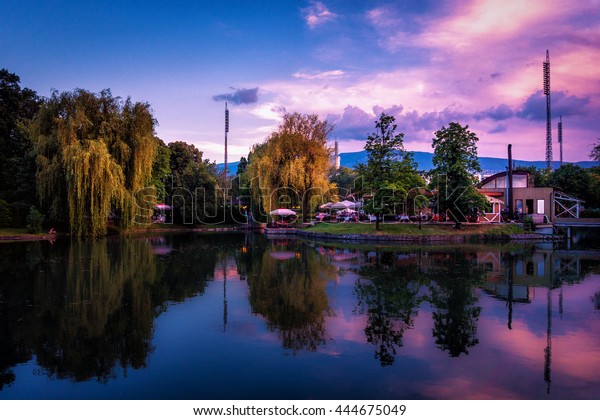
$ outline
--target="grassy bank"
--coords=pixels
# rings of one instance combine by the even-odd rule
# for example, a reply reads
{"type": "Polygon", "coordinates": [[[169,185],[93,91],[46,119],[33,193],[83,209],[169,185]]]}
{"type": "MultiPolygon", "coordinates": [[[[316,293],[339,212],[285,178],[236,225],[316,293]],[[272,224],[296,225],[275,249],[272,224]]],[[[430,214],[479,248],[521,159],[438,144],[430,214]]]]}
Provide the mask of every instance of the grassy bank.
{"type": "Polygon", "coordinates": [[[24,228],[0,228],[0,241],[28,240],[48,239],[57,237],[55,235],[51,235],[46,232],[40,233],[30,233],[24,228]]]}
{"type": "Polygon", "coordinates": [[[491,238],[507,236],[526,233],[521,225],[510,224],[496,225],[473,224],[469,225],[463,224],[460,229],[456,229],[454,225],[430,224],[422,224],[420,229],[418,224],[380,224],[380,231],[375,231],[375,224],[361,223],[321,223],[307,228],[308,231],[335,235],[354,234],[377,235],[418,236],[476,236],[483,235],[491,238]]]}

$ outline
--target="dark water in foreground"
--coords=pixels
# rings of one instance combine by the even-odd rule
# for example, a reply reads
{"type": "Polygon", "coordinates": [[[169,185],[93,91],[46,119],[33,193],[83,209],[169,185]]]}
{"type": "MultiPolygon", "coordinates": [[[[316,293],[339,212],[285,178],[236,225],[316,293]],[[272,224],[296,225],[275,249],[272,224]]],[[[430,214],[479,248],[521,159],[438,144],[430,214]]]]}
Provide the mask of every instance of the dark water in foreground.
{"type": "Polygon", "coordinates": [[[570,250],[550,245],[493,245],[380,247],[365,245],[326,246],[294,239],[266,240],[263,236],[236,234],[162,236],[80,242],[0,243],[0,398],[5,399],[565,399],[600,399],[600,251],[589,238],[570,250]]]}

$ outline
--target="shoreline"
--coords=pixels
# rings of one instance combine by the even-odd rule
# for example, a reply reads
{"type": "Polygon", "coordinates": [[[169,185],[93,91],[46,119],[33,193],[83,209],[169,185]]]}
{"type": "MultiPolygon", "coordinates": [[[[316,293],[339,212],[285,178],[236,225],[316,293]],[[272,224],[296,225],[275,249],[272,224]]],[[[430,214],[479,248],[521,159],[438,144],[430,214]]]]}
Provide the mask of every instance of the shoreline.
{"type": "MultiPolygon", "coordinates": [[[[275,238],[285,236],[293,236],[306,239],[374,243],[404,243],[425,244],[448,243],[467,243],[504,242],[551,242],[560,241],[566,238],[562,235],[553,235],[534,233],[524,233],[487,236],[480,233],[474,234],[431,234],[409,235],[381,234],[351,233],[344,234],[340,233],[315,232],[304,229],[292,228],[281,228],[277,229],[267,228],[263,230],[249,230],[242,225],[237,227],[227,226],[229,227],[175,228],[141,229],[117,235],[109,235],[105,237],[118,236],[127,236],[151,234],[179,233],[208,233],[231,232],[263,232],[267,238],[275,238]]],[[[23,234],[0,235],[0,242],[51,241],[71,236],[67,234],[23,234]]]]}
{"type": "Polygon", "coordinates": [[[540,242],[551,242],[563,240],[565,237],[558,235],[549,235],[533,233],[526,233],[492,236],[487,236],[483,234],[475,234],[429,235],[388,235],[366,234],[339,234],[318,232],[314,232],[298,229],[272,229],[264,232],[269,237],[274,237],[291,235],[307,239],[311,239],[371,243],[404,243],[425,244],[448,243],[467,243],[504,242],[508,241],[513,242],[527,242],[531,241],[540,242]]]}

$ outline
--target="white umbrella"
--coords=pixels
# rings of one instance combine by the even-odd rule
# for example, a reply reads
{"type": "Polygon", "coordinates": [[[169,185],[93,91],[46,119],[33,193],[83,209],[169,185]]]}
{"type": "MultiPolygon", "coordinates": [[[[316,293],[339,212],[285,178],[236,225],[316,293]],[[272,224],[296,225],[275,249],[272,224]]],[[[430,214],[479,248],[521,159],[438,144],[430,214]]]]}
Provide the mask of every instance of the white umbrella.
{"type": "Polygon", "coordinates": [[[353,202],[347,200],[343,200],[345,201],[338,202],[331,205],[331,209],[346,209],[355,208],[356,206],[357,205],[353,202]]]}
{"type": "Polygon", "coordinates": [[[318,208],[325,209],[330,209],[331,207],[334,203],[330,202],[327,203],[322,205],[318,208]]]}
{"type": "Polygon", "coordinates": [[[162,204],[157,204],[153,207],[157,210],[171,210],[171,206],[167,205],[168,204],[164,204],[160,203],[162,204]]]}
{"type": "Polygon", "coordinates": [[[291,216],[296,215],[296,212],[293,211],[289,209],[282,208],[280,209],[276,209],[270,212],[269,214],[273,216],[291,216]]]}

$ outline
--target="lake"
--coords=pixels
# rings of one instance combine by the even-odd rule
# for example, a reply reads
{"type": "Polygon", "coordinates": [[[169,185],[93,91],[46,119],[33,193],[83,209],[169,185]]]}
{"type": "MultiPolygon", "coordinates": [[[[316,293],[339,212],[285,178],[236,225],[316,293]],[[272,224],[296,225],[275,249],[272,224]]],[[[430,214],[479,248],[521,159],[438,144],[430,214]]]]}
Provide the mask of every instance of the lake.
{"type": "Polygon", "coordinates": [[[0,399],[470,399],[599,399],[600,393],[600,251],[596,234],[584,231],[571,244],[492,244],[383,246],[363,244],[326,244],[292,238],[270,239],[251,233],[178,234],[104,239],[93,241],[20,242],[0,243],[0,399]]]}

